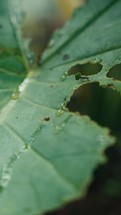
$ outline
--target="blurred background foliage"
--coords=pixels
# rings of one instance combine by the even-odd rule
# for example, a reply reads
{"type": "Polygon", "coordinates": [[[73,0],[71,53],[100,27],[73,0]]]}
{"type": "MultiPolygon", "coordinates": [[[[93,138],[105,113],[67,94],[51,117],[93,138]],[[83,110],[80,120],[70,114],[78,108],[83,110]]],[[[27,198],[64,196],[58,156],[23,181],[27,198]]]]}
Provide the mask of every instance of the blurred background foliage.
{"type": "Polygon", "coordinates": [[[36,54],[37,58],[41,55],[44,49],[46,48],[50,38],[55,29],[62,27],[66,20],[68,20],[72,13],[75,8],[84,3],[83,0],[36,0],[32,1],[28,0],[24,0],[22,5],[23,7],[23,11],[25,15],[24,23],[23,28],[23,36],[26,38],[32,38],[31,42],[30,47],[36,54]]]}
{"type": "MultiPolygon", "coordinates": [[[[108,158],[107,164],[99,167],[94,174],[94,180],[89,188],[88,193],[84,199],[70,204],[66,208],[53,212],[47,214],[50,215],[70,215],[74,214],[79,215],[81,214],[86,215],[120,215],[121,213],[121,145],[121,98],[119,94],[115,91],[110,88],[104,88],[100,87],[98,83],[93,83],[91,84],[87,84],[75,91],[70,101],[67,106],[70,111],[77,112],[81,114],[86,114],[90,116],[94,120],[98,123],[103,126],[109,127],[111,129],[111,133],[117,137],[117,141],[115,145],[107,150],[106,154],[108,158]]],[[[54,30],[58,28],[62,27],[66,20],[68,20],[71,15],[76,7],[84,4],[84,0],[36,0],[32,1],[28,0],[23,0],[23,8],[25,16],[23,28],[23,37],[27,38],[31,38],[30,49],[36,54],[36,58],[39,63],[42,53],[47,46],[50,38],[54,30]]],[[[87,64],[83,65],[77,65],[69,71],[69,75],[76,74],[78,70],[82,75],[88,75],[92,74],[97,73],[101,70],[102,66],[99,64],[87,64]]],[[[116,79],[121,80],[121,64],[115,66],[109,71],[108,76],[116,79]]]]}

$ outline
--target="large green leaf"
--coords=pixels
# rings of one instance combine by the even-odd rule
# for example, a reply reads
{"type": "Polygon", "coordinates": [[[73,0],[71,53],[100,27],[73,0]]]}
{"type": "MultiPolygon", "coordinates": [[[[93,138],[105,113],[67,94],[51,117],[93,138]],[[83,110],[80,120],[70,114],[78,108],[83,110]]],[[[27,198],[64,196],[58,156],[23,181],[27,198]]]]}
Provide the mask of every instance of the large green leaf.
{"type": "MultiPolygon", "coordinates": [[[[27,215],[41,213],[54,209],[69,201],[83,196],[93,176],[93,172],[97,165],[105,161],[103,153],[105,149],[114,142],[114,138],[110,137],[107,129],[102,128],[91,120],[86,116],[81,116],[68,112],[64,107],[75,89],[82,85],[96,81],[105,86],[112,83],[119,92],[121,89],[120,82],[106,77],[109,68],[120,62],[121,45],[120,34],[121,10],[120,12],[121,1],[105,0],[90,0],[83,9],[78,9],[68,24],[60,32],[56,33],[50,43],[50,46],[43,56],[41,68],[31,71],[28,68],[25,57],[23,46],[19,37],[19,45],[14,34],[20,35],[19,31],[18,7],[14,9],[13,5],[20,2],[19,0],[1,0],[4,12],[5,13],[1,14],[2,23],[8,15],[8,3],[12,5],[11,21],[11,25],[8,19],[4,22],[10,27],[10,34],[14,44],[12,48],[19,49],[19,58],[24,55],[24,59],[20,62],[14,52],[9,52],[8,56],[5,52],[5,56],[1,55],[1,59],[6,60],[6,64],[0,60],[0,65],[3,76],[3,87],[9,81],[10,91],[13,86],[12,78],[10,81],[10,74],[19,79],[14,80],[14,89],[18,86],[22,79],[17,75],[18,69],[16,62],[20,63],[19,67],[24,76],[27,76],[23,82],[19,87],[19,93],[15,96],[10,97],[3,103],[4,97],[3,93],[0,100],[2,104],[0,118],[0,184],[1,188],[0,197],[0,214],[5,215],[27,215]],[[103,65],[102,69],[98,74],[90,76],[84,80],[81,76],[77,82],[74,75],[68,76],[68,71],[73,65],[86,63],[88,62],[96,63],[99,62],[103,65]],[[26,71],[30,71],[28,75],[23,74],[26,66],[26,71]],[[9,65],[6,69],[3,65],[9,65]],[[13,60],[14,62],[10,65],[13,60]]],[[[6,32],[3,32],[3,36],[0,36],[1,46],[6,47],[11,50],[10,43],[4,42],[6,32]]]]}

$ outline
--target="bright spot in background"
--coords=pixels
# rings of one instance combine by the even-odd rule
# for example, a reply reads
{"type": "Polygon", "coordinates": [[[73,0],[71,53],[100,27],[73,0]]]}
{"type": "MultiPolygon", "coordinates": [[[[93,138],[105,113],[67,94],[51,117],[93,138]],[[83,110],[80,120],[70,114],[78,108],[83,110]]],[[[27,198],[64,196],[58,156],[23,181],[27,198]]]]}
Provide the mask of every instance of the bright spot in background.
{"type": "Polygon", "coordinates": [[[32,1],[28,0],[24,0],[23,3],[23,8],[26,13],[27,13],[28,19],[32,18],[33,19],[41,18],[42,19],[47,19],[47,17],[55,17],[59,16],[59,17],[63,15],[64,16],[60,18],[66,19],[70,16],[75,8],[84,3],[84,0],[36,0],[32,1]]]}

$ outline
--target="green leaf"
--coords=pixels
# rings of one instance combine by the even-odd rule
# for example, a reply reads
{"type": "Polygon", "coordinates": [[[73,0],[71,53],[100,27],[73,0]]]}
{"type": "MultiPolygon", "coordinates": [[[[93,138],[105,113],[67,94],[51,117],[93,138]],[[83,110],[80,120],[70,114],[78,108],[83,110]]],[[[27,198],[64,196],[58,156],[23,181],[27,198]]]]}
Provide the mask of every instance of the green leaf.
{"type": "Polygon", "coordinates": [[[0,117],[0,185],[1,189],[0,196],[0,214],[5,215],[27,215],[41,213],[54,209],[70,201],[78,198],[84,196],[89,184],[93,177],[93,171],[98,165],[106,160],[103,153],[106,148],[114,142],[114,138],[109,135],[108,129],[102,128],[86,116],[70,113],[65,107],[75,89],[82,85],[97,81],[102,85],[106,85],[113,82],[116,89],[120,91],[120,82],[107,78],[106,75],[110,67],[120,62],[120,31],[121,13],[120,11],[121,1],[105,0],[89,0],[85,7],[77,10],[68,24],[59,32],[55,34],[48,49],[43,55],[41,68],[31,71],[32,67],[28,70],[28,64],[24,54],[26,51],[23,44],[21,43],[18,7],[14,9],[13,5],[20,2],[19,0],[2,0],[3,10],[4,12],[1,19],[3,23],[8,13],[8,1],[12,6],[13,13],[11,13],[11,19],[12,23],[8,20],[5,21],[10,29],[9,35],[11,36],[14,45],[10,42],[7,43],[8,37],[0,37],[1,46],[6,47],[11,50],[12,44],[12,50],[19,49],[19,60],[22,56],[22,61],[19,61],[14,52],[5,53],[4,59],[2,53],[0,60],[1,69],[3,76],[3,86],[9,84],[9,89],[15,88],[19,86],[19,93],[12,100],[10,97],[3,103],[4,97],[7,98],[3,93],[0,99],[2,105],[0,117]],[[91,75],[86,79],[75,80],[75,75],[68,76],[68,71],[73,65],[86,63],[88,62],[96,63],[100,62],[103,66],[102,70],[96,75],[91,75]],[[25,78],[20,86],[22,80],[17,73],[18,71],[17,63],[24,67],[20,70],[25,78]],[[2,64],[1,59],[7,60],[2,64]],[[26,75],[25,69],[30,73],[26,75]],[[10,79],[11,73],[14,80],[10,79]],[[16,32],[19,38],[16,40],[16,32]],[[7,68],[3,67],[7,64],[7,68]],[[18,79],[15,79],[16,75],[18,79]]]}
{"type": "Polygon", "coordinates": [[[11,97],[12,93],[14,98],[15,96],[15,92],[17,91],[18,87],[20,84],[24,79],[26,74],[29,69],[29,66],[27,61],[25,57],[23,46],[20,37],[20,31],[19,27],[16,22],[16,20],[12,14],[13,12],[9,7],[10,1],[4,0],[6,1],[1,1],[0,12],[0,110],[1,110],[3,106],[7,104],[11,99],[11,97]]]}
{"type": "MultiPolygon", "coordinates": [[[[90,63],[95,64],[99,63],[103,66],[101,71],[97,74],[89,76],[90,82],[88,79],[88,83],[98,81],[101,86],[108,86],[116,90],[121,94],[121,84],[119,80],[115,80],[112,78],[107,78],[107,74],[112,67],[117,64],[121,63],[121,42],[120,37],[121,29],[120,31],[121,19],[121,0],[112,0],[104,1],[89,0],[83,8],[79,8],[74,14],[72,18],[65,26],[62,30],[56,31],[50,43],[50,47],[45,52],[43,56],[43,63],[45,63],[46,67],[50,67],[56,69],[60,67],[65,65],[65,70],[68,71],[70,67],[78,64],[83,64],[90,63]]],[[[81,85],[84,83],[78,83],[81,85]]]]}

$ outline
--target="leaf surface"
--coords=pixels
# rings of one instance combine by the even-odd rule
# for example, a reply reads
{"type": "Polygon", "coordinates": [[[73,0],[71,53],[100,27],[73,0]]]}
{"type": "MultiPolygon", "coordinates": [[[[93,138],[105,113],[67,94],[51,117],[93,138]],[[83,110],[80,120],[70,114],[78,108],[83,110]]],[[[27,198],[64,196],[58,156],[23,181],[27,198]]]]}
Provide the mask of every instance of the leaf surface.
{"type": "MultiPolygon", "coordinates": [[[[85,7],[77,10],[69,23],[59,32],[55,34],[50,43],[50,47],[44,53],[41,67],[33,71],[29,71],[29,75],[24,74],[25,68],[27,72],[25,53],[20,51],[20,56],[24,56],[24,61],[19,68],[22,68],[23,78],[27,76],[20,86],[21,81],[15,61],[18,63],[15,53],[10,53],[9,56],[5,55],[6,63],[9,67],[5,69],[1,61],[4,55],[1,55],[0,62],[1,71],[7,69],[9,72],[3,72],[4,78],[3,86],[8,83],[9,77],[12,74],[14,78],[17,76],[18,80],[14,80],[14,90],[19,84],[19,94],[15,100],[9,98],[4,104],[3,102],[4,94],[0,99],[2,106],[0,117],[0,180],[1,191],[0,196],[0,214],[5,215],[27,215],[41,213],[54,209],[74,199],[76,199],[84,195],[93,177],[93,170],[100,164],[106,160],[103,154],[105,149],[114,142],[114,138],[109,135],[108,129],[102,128],[86,116],[82,116],[68,112],[65,108],[66,103],[68,102],[75,89],[82,85],[97,81],[102,85],[106,85],[110,83],[120,92],[121,88],[120,81],[107,78],[106,75],[109,69],[114,65],[120,62],[120,31],[121,13],[120,11],[121,1],[105,0],[98,1],[94,0],[89,0],[85,7]],[[103,66],[101,71],[95,75],[90,75],[85,81],[81,78],[77,82],[74,75],[68,76],[68,71],[73,65],[80,64],[84,64],[91,61],[93,63],[100,62],[103,66]],[[12,62],[13,59],[15,66],[10,66],[8,62],[12,62]]],[[[12,25],[7,21],[9,24],[14,45],[11,49],[21,49],[21,43],[18,44],[13,34],[17,31],[19,31],[18,14],[13,9],[12,20],[12,25]]],[[[3,46],[9,47],[11,43],[8,44],[3,41],[3,37],[0,37],[0,41],[3,46]]],[[[18,0],[9,0],[12,6],[19,2],[18,0]]],[[[6,3],[5,10],[8,15],[8,1],[1,1],[6,3]]],[[[10,83],[10,89],[12,89],[13,85],[12,80],[10,83]]]]}
{"type": "Polygon", "coordinates": [[[28,70],[29,70],[29,66],[26,58],[25,57],[23,46],[20,36],[20,30],[18,25],[17,27],[17,22],[15,18],[14,19],[13,11],[11,11],[12,6],[11,1],[10,1],[4,0],[6,1],[1,1],[0,12],[0,111],[11,99],[11,95],[14,94],[13,97],[15,97],[15,92],[17,91],[18,87],[20,84],[24,79],[28,70]]]}
{"type": "Polygon", "coordinates": [[[74,14],[72,18],[65,26],[62,30],[55,32],[54,36],[50,42],[50,45],[53,44],[50,48],[46,50],[43,56],[43,62],[47,66],[52,68],[56,70],[61,67],[65,65],[65,70],[68,71],[70,67],[78,64],[83,64],[90,63],[95,64],[99,63],[103,66],[101,71],[97,74],[89,76],[88,83],[97,81],[103,86],[109,86],[114,89],[121,93],[121,88],[120,81],[112,78],[108,78],[107,75],[109,71],[113,66],[121,63],[121,43],[120,36],[121,14],[121,0],[112,0],[104,1],[89,0],[83,8],[79,8],[74,14]]]}

